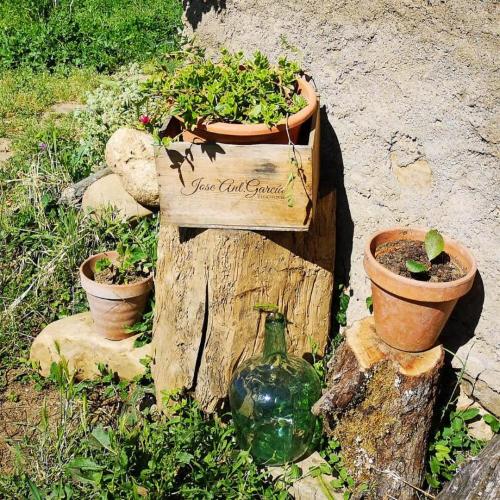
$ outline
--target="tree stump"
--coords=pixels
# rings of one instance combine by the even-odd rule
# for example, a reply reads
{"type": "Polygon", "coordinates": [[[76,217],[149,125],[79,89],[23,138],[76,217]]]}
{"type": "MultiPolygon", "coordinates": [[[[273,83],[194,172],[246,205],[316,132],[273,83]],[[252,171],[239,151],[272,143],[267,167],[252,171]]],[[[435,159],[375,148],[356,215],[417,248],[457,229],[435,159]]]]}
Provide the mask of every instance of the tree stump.
{"type": "Polygon", "coordinates": [[[421,487],[424,478],[427,444],[438,388],[439,377],[444,358],[444,350],[440,345],[426,352],[413,354],[396,350],[383,343],[376,334],[373,319],[369,317],[357,322],[347,331],[345,340],[330,363],[327,378],[327,390],[313,408],[313,412],[323,415],[326,432],[340,441],[346,465],[359,483],[369,483],[369,498],[396,498],[400,500],[417,498],[417,489],[421,487]]]}
{"type": "Polygon", "coordinates": [[[152,371],[160,404],[162,391],[181,388],[191,391],[204,409],[210,412],[220,407],[226,397],[232,373],[240,363],[261,351],[263,336],[263,322],[254,306],[259,303],[275,303],[284,311],[290,321],[287,340],[290,352],[300,356],[315,350],[320,357],[324,351],[329,334],[335,243],[335,194],[330,181],[323,178],[313,220],[308,232],[262,232],[180,228],[161,221],[159,239],[159,256],[157,265],[155,322],[153,334],[154,361],[152,371]]]}
{"type": "Polygon", "coordinates": [[[464,500],[496,500],[499,498],[500,486],[500,435],[496,435],[482,452],[476,457],[470,460],[444,488],[437,498],[440,500],[453,500],[457,499],[464,500]]]}

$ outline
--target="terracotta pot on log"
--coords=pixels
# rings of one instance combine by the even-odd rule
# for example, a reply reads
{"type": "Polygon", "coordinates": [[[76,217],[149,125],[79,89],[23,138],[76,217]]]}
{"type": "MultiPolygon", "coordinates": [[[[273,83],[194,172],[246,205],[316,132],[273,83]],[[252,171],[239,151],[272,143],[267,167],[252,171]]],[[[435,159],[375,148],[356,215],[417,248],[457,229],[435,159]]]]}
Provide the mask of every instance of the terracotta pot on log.
{"type": "MultiPolygon", "coordinates": [[[[298,81],[299,94],[303,96],[308,102],[306,107],[271,128],[265,124],[239,124],[220,122],[205,123],[201,120],[193,131],[183,130],[183,141],[196,143],[205,142],[213,142],[231,144],[289,144],[288,134],[292,143],[297,144],[301,127],[315,112],[317,108],[317,99],[315,90],[305,79],[301,78],[298,81]]],[[[183,119],[177,117],[181,124],[183,119]]]]}
{"type": "Polygon", "coordinates": [[[95,263],[100,259],[107,258],[113,262],[118,258],[118,252],[111,251],[94,255],[85,260],[80,267],[80,274],[82,286],[86,292],[95,329],[97,333],[111,340],[120,340],[132,336],[125,329],[136,323],[141,317],[146,305],[149,294],[153,286],[153,274],[136,283],[113,285],[98,283],[94,280],[95,263]]]}
{"type": "Polygon", "coordinates": [[[455,241],[445,238],[444,250],[450,257],[466,274],[460,279],[448,282],[430,282],[420,281],[397,275],[376,261],[375,252],[378,246],[388,242],[400,240],[411,240],[424,241],[427,231],[419,229],[392,228],[378,232],[371,236],[365,247],[364,266],[372,285],[373,309],[376,331],[382,340],[390,346],[403,351],[412,352],[426,351],[434,346],[458,299],[464,295],[471,289],[476,272],[475,259],[469,251],[455,241]]]}

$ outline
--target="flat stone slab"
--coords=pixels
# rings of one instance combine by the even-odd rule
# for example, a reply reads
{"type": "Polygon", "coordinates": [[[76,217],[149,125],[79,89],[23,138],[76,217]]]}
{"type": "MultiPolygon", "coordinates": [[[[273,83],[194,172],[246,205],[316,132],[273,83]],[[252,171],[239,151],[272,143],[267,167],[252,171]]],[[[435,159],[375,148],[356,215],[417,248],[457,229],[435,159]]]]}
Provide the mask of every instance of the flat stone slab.
{"type": "Polygon", "coordinates": [[[52,362],[58,363],[63,357],[68,363],[68,367],[71,373],[75,373],[76,379],[83,380],[99,378],[100,374],[97,364],[101,363],[105,365],[122,379],[130,380],[145,372],[145,366],[139,361],[152,355],[151,343],[138,348],[133,345],[137,335],[124,340],[114,341],[106,339],[94,332],[90,311],[61,319],[46,326],[33,342],[30,353],[30,360],[40,363],[40,372],[42,376],[48,376],[52,362]]]}
{"type": "Polygon", "coordinates": [[[93,211],[98,214],[110,208],[116,209],[124,219],[139,218],[151,215],[152,211],[139,204],[125,189],[118,174],[111,174],[101,178],[89,186],[85,192],[82,199],[82,209],[88,209],[93,211]]]}
{"type": "Polygon", "coordinates": [[[85,107],[83,104],[76,102],[68,101],[70,102],[65,102],[57,103],[51,106],[43,115],[52,114],[67,114],[72,113],[85,107]]]}
{"type": "MultiPolygon", "coordinates": [[[[336,500],[343,500],[344,497],[342,493],[332,488],[330,484],[334,477],[323,473],[320,477],[311,477],[310,470],[327,463],[316,451],[312,454],[296,464],[302,471],[302,477],[293,482],[288,491],[295,500],[331,500],[332,498],[336,500]]],[[[286,469],[283,467],[269,467],[269,471],[272,477],[278,480],[286,476],[286,469]]]]}

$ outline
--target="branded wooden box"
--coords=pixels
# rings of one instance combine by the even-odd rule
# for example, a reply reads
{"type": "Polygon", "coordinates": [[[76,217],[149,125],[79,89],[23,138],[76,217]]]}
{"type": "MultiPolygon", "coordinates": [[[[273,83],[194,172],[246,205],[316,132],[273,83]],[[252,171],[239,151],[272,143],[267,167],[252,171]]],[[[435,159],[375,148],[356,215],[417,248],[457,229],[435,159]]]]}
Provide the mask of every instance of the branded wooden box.
{"type": "Polygon", "coordinates": [[[186,227],[289,231],[307,231],[314,213],[319,181],[319,155],[320,125],[318,104],[317,113],[304,125],[301,134],[303,144],[293,146],[267,144],[249,145],[173,143],[167,148],[159,145],[156,149],[156,166],[158,175],[161,215],[170,223],[186,227]],[[295,173],[295,181],[286,188],[291,173],[295,173]]]}

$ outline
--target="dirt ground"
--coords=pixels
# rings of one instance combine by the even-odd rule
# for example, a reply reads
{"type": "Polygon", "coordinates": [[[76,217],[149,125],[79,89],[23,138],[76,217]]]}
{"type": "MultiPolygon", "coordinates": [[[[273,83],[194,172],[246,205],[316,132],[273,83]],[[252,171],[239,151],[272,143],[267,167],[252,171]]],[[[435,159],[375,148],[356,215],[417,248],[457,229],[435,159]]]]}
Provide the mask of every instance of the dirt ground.
{"type": "Polygon", "coordinates": [[[22,381],[22,370],[13,370],[7,374],[7,383],[5,388],[0,394],[0,474],[9,473],[13,471],[15,460],[15,446],[25,438],[29,439],[36,432],[41,419],[42,409],[46,406],[49,419],[55,418],[60,411],[60,397],[57,388],[52,388],[37,390],[34,380],[22,381]]]}

